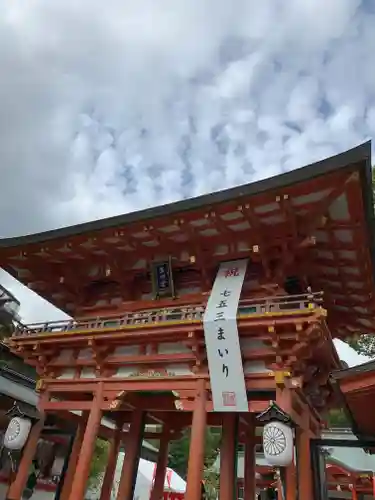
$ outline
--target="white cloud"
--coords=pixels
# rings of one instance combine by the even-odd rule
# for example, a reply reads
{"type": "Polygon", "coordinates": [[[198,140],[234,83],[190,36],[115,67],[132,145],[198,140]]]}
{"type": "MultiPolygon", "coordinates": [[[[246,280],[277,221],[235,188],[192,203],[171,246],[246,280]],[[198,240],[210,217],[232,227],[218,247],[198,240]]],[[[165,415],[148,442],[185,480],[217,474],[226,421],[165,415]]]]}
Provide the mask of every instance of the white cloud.
{"type": "MultiPolygon", "coordinates": [[[[374,12],[370,11],[371,3],[352,0],[292,0],[285,2],[278,0],[232,0],[141,0],[137,2],[109,0],[104,4],[98,0],[28,0],[14,0],[0,4],[0,175],[0,236],[19,235],[121,213],[191,196],[271,176],[347,149],[372,136],[375,128],[374,12]]],[[[26,290],[13,283],[11,289],[22,299],[24,320],[44,319],[56,313],[26,290]]]]}

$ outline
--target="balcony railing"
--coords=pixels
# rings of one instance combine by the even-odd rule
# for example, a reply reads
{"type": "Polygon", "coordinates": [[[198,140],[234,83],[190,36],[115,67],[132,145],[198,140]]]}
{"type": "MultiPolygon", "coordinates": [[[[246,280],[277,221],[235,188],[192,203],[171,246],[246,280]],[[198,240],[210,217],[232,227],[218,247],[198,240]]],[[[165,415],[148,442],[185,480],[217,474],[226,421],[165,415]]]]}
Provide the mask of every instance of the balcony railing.
{"type": "MultiPolygon", "coordinates": [[[[75,330],[86,330],[115,329],[126,326],[154,325],[160,323],[174,323],[194,321],[202,321],[205,309],[205,304],[196,304],[191,306],[172,307],[161,309],[150,309],[133,312],[128,312],[117,315],[95,317],[82,320],[71,320],[55,321],[18,326],[13,336],[29,336],[44,333],[57,333],[75,330]]],[[[309,294],[247,299],[240,301],[237,313],[238,318],[253,316],[286,314],[319,307],[323,299],[323,292],[309,294]]]]}

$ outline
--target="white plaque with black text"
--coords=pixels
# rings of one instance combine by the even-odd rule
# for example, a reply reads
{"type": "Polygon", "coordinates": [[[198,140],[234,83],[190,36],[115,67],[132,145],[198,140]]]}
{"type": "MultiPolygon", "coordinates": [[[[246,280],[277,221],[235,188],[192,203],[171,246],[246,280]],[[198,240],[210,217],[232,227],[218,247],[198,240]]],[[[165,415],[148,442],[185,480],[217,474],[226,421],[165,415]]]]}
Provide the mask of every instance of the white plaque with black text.
{"type": "Polygon", "coordinates": [[[213,401],[214,411],[239,412],[248,412],[248,405],[242,359],[237,324],[237,310],[248,263],[248,259],[239,260],[222,263],[217,274],[206,308],[203,320],[205,340],[213,401]]]}

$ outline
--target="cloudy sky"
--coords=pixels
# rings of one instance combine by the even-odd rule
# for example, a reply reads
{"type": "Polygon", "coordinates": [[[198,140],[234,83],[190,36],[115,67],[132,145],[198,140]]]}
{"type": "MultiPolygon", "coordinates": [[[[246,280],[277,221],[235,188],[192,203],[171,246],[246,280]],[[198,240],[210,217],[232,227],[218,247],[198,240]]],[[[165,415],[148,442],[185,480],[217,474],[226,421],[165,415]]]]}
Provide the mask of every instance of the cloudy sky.
{"type": "MultiPolygon", "coordinates": [[[[375,2],[355,0],[154,0],[13,0],[0,3],[0,237],[13,236],[45,230],[131,211],[263,178],[292,169],[344,150],[372,137],[375,131],[375,2]]],[[[3,273],[0,278],[22,301],[22,315],[25,322],[62,317],[60,313],[3,273]]]]}

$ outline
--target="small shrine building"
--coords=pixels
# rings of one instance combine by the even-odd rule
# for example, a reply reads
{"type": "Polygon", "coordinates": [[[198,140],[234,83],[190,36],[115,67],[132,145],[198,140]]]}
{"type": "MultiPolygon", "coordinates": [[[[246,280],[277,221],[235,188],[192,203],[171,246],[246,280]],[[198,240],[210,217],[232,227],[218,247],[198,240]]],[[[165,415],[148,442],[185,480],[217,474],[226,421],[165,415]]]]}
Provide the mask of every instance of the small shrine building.
{"type": "Polygon", "coordinates": [[[9,342],[10,348],[38,370],[40,420],[31,426],[17,474],[8,491],[8,500],[20,500],[44,421],[51,413],[63,417],[79,411],[77,432],[61,490],[61,500],[83,500],[96,437],[101,431],[101,418],[111,419],[114,424],[107,436],[111,444],[100,500],[109,500],[119,446],[124,442],[126,451],[117,500],[132,500],[142,438],[151,437],[160,441],[158,462],[151,500],[162,497],[169,442],[179,436],[184,428],[192,426],[185,499],[201,500],[206,426],[221,428],[220,500],[233,500],[236,495],[236,455],[238,441],[245,446],[244,500],[254,500],[256,489],[256,428],[264,426],[263,452],[272,465],[281,467],[284,500],[314,499],[310,442],[321,434],[325,413],[338,398],[329,373],[342,368],[331,337],[347,338],[357,332],[373,333],[375,329],[373,204],[371,177],[371,146],[368,142],[345,153],[270,179],[168,205],[39,234],[0,240],[0,265],[15,278],[71,316],[71,320],[28,325],[16,331],[9,342]]]}

